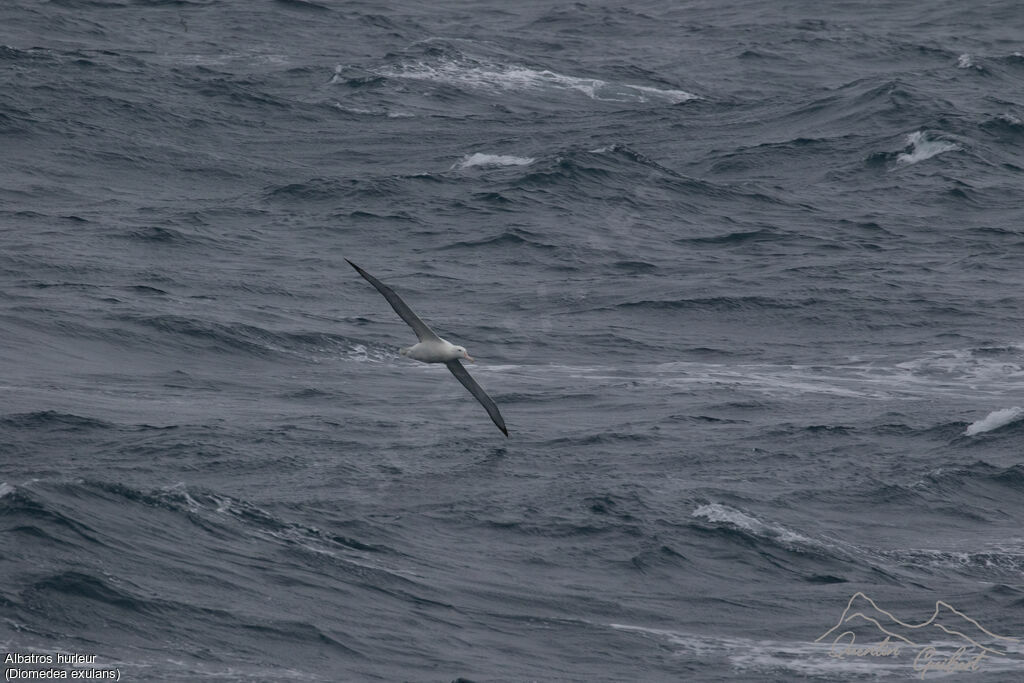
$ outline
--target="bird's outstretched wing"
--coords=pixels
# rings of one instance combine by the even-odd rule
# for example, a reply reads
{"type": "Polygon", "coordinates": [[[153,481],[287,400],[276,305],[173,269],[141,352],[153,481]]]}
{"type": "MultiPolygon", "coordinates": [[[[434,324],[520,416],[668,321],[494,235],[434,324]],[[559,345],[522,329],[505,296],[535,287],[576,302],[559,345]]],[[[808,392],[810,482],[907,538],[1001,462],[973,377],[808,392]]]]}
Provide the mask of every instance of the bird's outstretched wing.
{"type": "Polygon", "coordinates": [[[473,395],[484,407],[493,421],[506,437],[508,437],[508,431],[497,406],[494,402],[471,376],[457,358],[446,362],[446,365],[451,372],[473,395]]]}
{"type": "Polygon", "coordinates": [[[399,316],[412,328],[420,341],[440,341],[440,337],[429,328],[394,291],[348,259],[345,259],[356,271],[382,294],[399,316]]]}

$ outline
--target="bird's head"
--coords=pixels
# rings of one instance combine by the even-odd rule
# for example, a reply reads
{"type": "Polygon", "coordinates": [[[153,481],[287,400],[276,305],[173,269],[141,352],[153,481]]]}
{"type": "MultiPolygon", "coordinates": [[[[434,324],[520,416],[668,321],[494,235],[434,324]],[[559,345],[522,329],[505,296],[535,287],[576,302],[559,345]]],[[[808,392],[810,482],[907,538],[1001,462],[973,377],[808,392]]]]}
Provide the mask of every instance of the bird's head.
{"type": "Polygon", "coordinates": [[[455,352],[457,353],[459,358],[463,358],[471,362],[475,362],[473,358],[469,356],[468,352],[464,347],[460,346],[455,346],[455,352]]]}

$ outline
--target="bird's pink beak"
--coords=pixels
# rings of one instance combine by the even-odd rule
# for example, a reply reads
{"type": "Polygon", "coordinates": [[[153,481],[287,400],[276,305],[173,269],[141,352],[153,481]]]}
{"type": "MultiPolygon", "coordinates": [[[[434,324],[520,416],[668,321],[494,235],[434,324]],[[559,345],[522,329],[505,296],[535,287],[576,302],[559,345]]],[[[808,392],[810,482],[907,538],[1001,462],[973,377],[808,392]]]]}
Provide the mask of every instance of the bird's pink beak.
{"type": "Polygon", "coordinates": [[[464,353],[464,358],[470,362],[475,363],[475,360],[467,354],[469,353],[467,352],[464,353]]]}

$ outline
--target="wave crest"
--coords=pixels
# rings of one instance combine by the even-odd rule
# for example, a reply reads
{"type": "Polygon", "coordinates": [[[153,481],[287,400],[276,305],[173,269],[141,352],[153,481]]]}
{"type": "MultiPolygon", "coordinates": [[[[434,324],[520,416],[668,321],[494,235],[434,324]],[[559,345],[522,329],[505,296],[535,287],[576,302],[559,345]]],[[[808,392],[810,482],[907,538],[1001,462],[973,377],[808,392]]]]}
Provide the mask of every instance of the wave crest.
{"type": "Polygon", "coordinates": [[[1024,408],[1018,407],[1012,407],[991,412],[985,417],[969,425],[964,432],[964,436],[971,436],[995,430],[1018,420],[1024,416],[1024,408]]]}
{"type": "Polygon", "coordinates": [[[896,163],[904,165],[912,165],[949,151],[957,151],[961,149],[958,144],[932,136],[924,131],[917,131],[907,135],[907,150],[897,156],[896,163]]]}
{"type": "Polygon", "coordinates": [[[466,156],[461,160],[452,166],[452,170],[459,170],[476,167],[526,166],[533,163],[536,159],[529,157],[520,157],[508,155],[502,155],[478,153],[466,156]]]}

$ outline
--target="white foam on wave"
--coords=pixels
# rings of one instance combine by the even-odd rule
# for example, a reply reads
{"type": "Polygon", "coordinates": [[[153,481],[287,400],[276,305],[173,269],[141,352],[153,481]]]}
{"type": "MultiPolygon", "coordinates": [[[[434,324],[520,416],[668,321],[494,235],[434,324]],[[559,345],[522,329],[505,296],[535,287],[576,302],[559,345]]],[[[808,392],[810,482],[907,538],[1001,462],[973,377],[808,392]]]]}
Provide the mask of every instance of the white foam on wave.
{"type": "MultiPolygon", "coordinates": [[[[971,401],[973,405],[998,405],[1011,397],[1017,397],[1024,378],[1024,343],[1015,343],[993,349],[943,349],[924,352],[920,357],[904,360],[881,354],[864,357],[849,357],[815,365],[686,361],[651,363],[636,362],[625,365],[574,365],[559,363],[506,363],[487,367],[493,372],[499,371],[544,380],[558,377],[563,385],[584,385],[590,388],[616,386],[658,391],[703,391],[706,386],[715,389],[735,389],[788,400],[812,396],[879,401],[898,401],[949,396],[971,401]]],[[[360,354],[352,360],[368,360],[360,354]]]]}
{"type": "Polygon", "coordinates": [[[654,366],[653,377],[636,380],[645,383],[675,387],[685,387],[691,384],[720,386],[738,386],[776,396],[800,396],[808,394],[818,394],[854,398],[889,399],[902,395],[900,384],[895,381],[887,382],[879,378],[866,376],[855,368],[826,368],[792,365],[762,365],[746,364],[734,365],[679,362],[669,362],[654,366]]]}
{"type": "Polygon", "coordinates": [[[386,347],[374,347],[368,348],[364,345],[359,343],[353,343],[350,349],[348,349],[344,360],[359,362],[369,362],[374,363],[387,362],[394,359],[397,355],[397,348],[393,349],[386,347]]]}
{"type": "Polygon", "coordinates": [[[393,111],[382,109],[370,109],[343,105],[336,101],[331,104],[338,110],[346,113],[361,116],[384,116],[388,118],[415,118],[415,114],[397,111],[393,111]]]}
{"type": "Polygon", "coordinates": [[[830,655],[831,643],[772,640],[724,636],[679,630],[650,628],[634,625],[611,623],[609,627],[619,631],[629,632],[663,641],[680,649],[680,653],[703,660],[727,661],[738,670],[770,672],[773,679],[781,672],[790,672],[794,675],[836,678],[857,675],[891,675],[896,672],[910,670],[910,665],[905,661],[864,657],[841,658],[830,655]]]}
{"type": "Polygon", "coordinates": [[[963,434],[966,436],[973,436],[977,434],[988,432],[999,428],[1018,420],[1024,416],[1024,408],[1018,407],[1012,407],[991,412],[986,417],[971,424],[967,427],[963,434]]]}
{"type": "Polygon", "coordinates": [[[977,576],[980,572],[987,577],[998,576],[1012,576],[1018,579],[1024,572],[1024,550],[1019,546],[1013,547],[1006,544],[993,544],[989,547],[981,550],[958,551],[917,548],[890,550],[880,550],[875,553],[881,559],[902,566],[918,569],[923,567],[966,572],[977,576]]]}
{"type": "Polygon", "coordinates": [[[817,546],[825,545],[777,523],[763,521],[753,516],[731,507],[716,503],[711,503],[699,506],[692,514],[693,517],[705,519],[713,523],[723,523],[763,538],[776,539],[784,543],[817,546]]]}
{"type": "Polygon", "coordinates": [[[864,546],[827,535],[812,538],[776,522],[761,519],[751,514],[723,504],[712,503],[698,506],[690,516],[734,528],[756,537],[779,543],[792,552],[820,552],[858,565],[879,568],[888,571],[895,567],[905,570],[920,571],[926,568],[960,571],[991,580],[1009,576],[1018,579],[1024,571],[1024,539],[1016,538],[967,549],[945,550],[922,548],[864,546]]]}
{"type": "Polygon", "coordinates": [[[536,159],[529,157],[519,157],[515,156],[475,153],[471,155],[468,155],[452,166],[452,170],[458,170],[475,167],[489,167],[520,166],[532,164],[536,159]]]}
{"type": "Polygon", "coordinates": [[[795,552],[817,551],[854,562],[859,565],[889,569],[896,567],[918,571],[925,567],[966,572],[991,578],[1007,576],[1019,578],[1024,570],[1024,539],[1011,539],[973,549],[942,550],[923,548],[891,548],[864,546],[829,536],[812,538],[791,529],[777,522],[762,520],[751,514],[723,504],[711,503],[700,506],[693,511],[692,517],[735,528],[756,537],[776,542],[795,552]]]}
{"type": "Polygon", "coordinates": [[[1024,355],[1018,345],[1006,347],[1005,353],[987,354],[968,349],[951,349],[930,351],[923,357],[897,364],[894,369],[901,374],[899,381],[907,386],[918,385],[931,391],[945,390],[966,395],[968,390],[977,395],[1001,395],[1017,391],[1024,378],[1024,355]]]}
{"type": "Polygon", "coordinates": [[[958,56],[957,66],[958,68],[965,69],[974,67],[977,68],[970,54],[965,53],[958,56]]]}
{"type": "Polygon", "coordinates": [[[790,398],[811,395],[877,400],[909,400],[939,394],[953,394],[960,398],[990,399],[1016,393],[1024,379],[1024,351],[1008,346],[1004,353],[985,354],[968,349],[931,351],[921,358],[894,363],[882,357],[867,359],[854,358],[820,365],[729,363],[674,361],[652,364],[634,364],[625,369],[620,367],[573,367],[558,365],[543,365],[545,373],[557,373],[590,383],[631,384],[677,390],[689,390],[704,386],[716,388],[734,387],[775,397],[790,398]]]}
{"type": "Polygon", "coordinates": [[[0,498],[4,497],[14,492],[15,488],[5,482],[0,482],[0,498]]]}
{"type": "Polygon", "coordinates": [[[646,103],[657,102],[676,104],[698,98],[694,94],[681,90],[663,89],[647,86],[611,83],[600,79],[569,76],[546,70],[533,69],[523,66],[480,63],[464,60],[448,60],[431,63],[420,61],[380,70],[377,74],[390,78],[397,78],[432,81],[478,89],[503,91],[507,90],[538,91],[545,89],[578,91],[592,99],[602,101],[646,103]]]}
{"type": "Polygon", "coordinates": [[[917,131],[907,136],[907,141],[910,151],[902,153],[897,157],[897,163],[908,165],[915,164],[946,152],[960,150],[960,146],[950,141],[930,138],[924,131],[917,131]]]}

